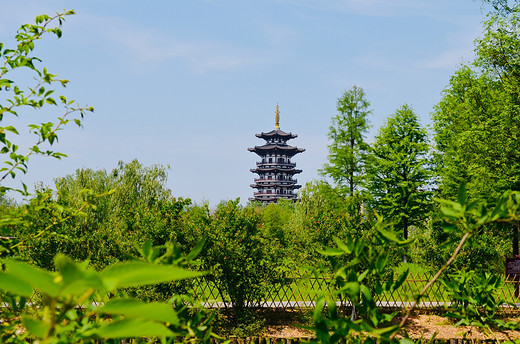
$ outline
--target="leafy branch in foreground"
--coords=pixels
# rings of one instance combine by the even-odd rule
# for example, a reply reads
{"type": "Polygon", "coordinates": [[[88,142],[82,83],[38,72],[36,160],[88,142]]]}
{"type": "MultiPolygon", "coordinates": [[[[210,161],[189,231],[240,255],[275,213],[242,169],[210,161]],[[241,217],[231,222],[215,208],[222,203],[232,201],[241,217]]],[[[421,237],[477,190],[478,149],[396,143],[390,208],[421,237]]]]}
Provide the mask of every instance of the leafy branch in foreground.
{"type": "Polygon", "coordinates": [[[411,241],[402,241],[394,234],[392,225],[384,222],[382,217],[378,217],[371,234],[361,238],[352,236],[344,242],[337,238],[334,240],[338,248],[329,248],[321,253],[333,259],[334,274],[329,287],[332,292],[319,297],[314,314],[314,329],[316,333],[316,341],[323,343],[337,343],[347,338],[352,342],[389,342],[391,336],[399,331],[400,327],[390,323],[397,313],[387,314],[380,312],[377,303],[378,296],[388,292],[392,293],[402,285],[408,275],[408,271],[404,271],[396,279],[383,277],[388,273],[388,265],[392,255],[398,255],[411,241]],[[342,300],[342,306],[348,305],[356,310],[357,317],[348,317],[342,316],[336,300],[342,300]]]}
{"type": "Polygon", "coordinates": [[[504,330],[513,330],[518,328],[519,321],[504,320],[496,316],[502,306],[514,306],[514,304],[499,297],[499,291],[503,284],[503,280],[501,276],[493,275],[488,273],[462,270],[441,279],[441,281],[452,301],[447,313],[444,314],[445,317],[459,320],[456,325],[470,326],[467,333],[471,333],[474,328],[481,330],[489,337],[498,341],[493,329],[504,330]]]}
{"type": "MultiPolygon", "coordinates": [[[[392,227],[380,218],[373,228],[374,234],[365,238],[350,238],[345,242],[335,239],[338,248],[328,249],[322,253],[331,257],[348,257],[343,262],[335,265],[333,280],[330,286],[331,292],[320,297],[314,316],[314,329],[316,333],[316,341],[323,343],[336,343],[348,337],[351,343],[410,343],[410,339],[402,331],[408,319],[423,297],[458,256],[462,248],[481,227],[496,222],[517,222],[520,218],[520,192],[507,191],[492,209],[483,201],[468,202],[465,186],[460,187],[458,201],[437,200],[441,205],[440,209],[445,231],[459,237],[459,242],[451,256],[415,298],[398,325],[391,323],[397,313],[387,314],[381,312],[376,301],[378,296],[397,290],[407,278],[408,270],[396,277],[384,278],[391,250],[408,245],[410,241],[400,241],[393,231],[392,227]],[[348,318],[340,315],[336,300],[348,300],[350,306],[359,311],[358,318],[348,318]]],[[[485,300],[487,305],[475,305],[471,301],[471,293],[457,293],[458,301],[478,307],[489,307],[484,313],[462,311],[458,309],[451,311],[459,320],[460,324],[480,325],[482,329],[490,329],[490,324],[509,329],[514,328],[519,324],[492,320],[499,302],[492,296],[482,294],[489,289],[489,285],[494,285],[498,282],[483,276],[475,290],[480,290],[480,299],[485,300]]],[[[464,289],[464,278],[451,279],[449,286],[454,292],[464,289]]]]}
{"type": "MultiPolygon", "coordinates": [[[[42,15],[36,17],[35,24],[25,24],[20,27],[15,37],[18,45],[14,48],[7,48],[0,42],[0,91],[0,95],[3,100],[0,104],[0,153],[5,159],[0,166],[0,183],[4,182],[7,177],[15,178],[17,172],[26,173],[30,156],[34,154],[54,157],[59,159],[67,155],[43,146],[52,146],[58,139],[58,132],[73,119],[79,127],[86,112],[92,112],[94,108],[87,106],[83,107],[61,95],[56,96],[54,87],[57,83],[65,87],[69,81],[65,79],[60,79],[54,74],[49,73],[45,67],[38,66],[41,60],[31,54],[35,47],[35,42],[40,39],[46,34],[54,34],[58,39],[62,36],[61,26],[67,15],[71,15],[75,12],[70,10],[58,13],[54,16],[42,15]],[[10,118],[6,115],[19,116],[19,111],[25,108],[40,110],[49,105],[58,107],[61,114],[55,122],[46,122],[38,124],[28,124],[29,133],[36,135],[36,141],[28,147],[21,147],[13,141],[14,135],[20,135],[18,129],[6,123],[10,118]],[[29,75],[35,78],[35,84],[31,86],[21,85],[10,76],[23,71],[29,71],[29,75]],[[57,21],[57,26],[51,25],[57,21]]],[[[4,195],[7,191],[15,191],[28,196],[27,187],[22,183],[23,190],[16,189],[0,184],[0,195],[4,195]]]]}
{"type": "MultiPolygon", "coordinates": [[[[67,155],[50,148],[58,141],[58,132],[72,120],[80,127],[86,112],[93,111],[92,107],[87,106],[83,107],[63,95],[55,95],[55,85],[67,86],[68,80],[59,78],[41,65],[41,59],[33,55],[35,43],[46,35],[53,35],[59,39],[62,35],[61,26],[66,16],[74,14],[72,10],[62,11],[53,16],[45,15],[36,16],[35,24],[25,24],[20,27],[15,37],[17,44],[13,49],[0,44],[0,162],[0,197],[5,197],[7,192],[17,192],[24,196],[29,196],[26,185],[22,183],[22,190],[5,185],[7,177],[15,178],[18,172],[26,173],[29,159],[33,154],[53,157],[59,159],[67,155]],[[28,134],[37,136],[33,142],[24,147],[17,145],[17,135],[21,141],[21,131],[13,125],[17,118],[26,118],[21,114],[28,109],[39,111],[50,106],[56,106],[58,114],[56,121],[28,124],[28,134]],[[34,85],[27,85],[24,80],[34,78],[34,85]]],[[[7,230],[12,225],[24,226],[23,213],[35,213],[44,208],[48,208],[58,214],[52,222],[46,225],[35,237],[40,237],[59,222],[82,213],[83,208],[91,205],[84,203],[79,209],[50,209],[51,202],[46,201],[53,195],[49,192],[37,192],[37,196],[32,198],[29,203],[21,207],[9,208],[0,215],[0,234],[2,238],[0,245],[0,251],[11,251],[21,244],[16,238],[12,238],[7,230]]]]}
{"type": "Polygon", "coordinates": [[[207,317],[188,297],[177,295],[167,303],[151,302],[145,303],[126,296],[123,289],[198,277],[204,273],[187,270],[179,266],[194,258],[201,250],[204,243],[200,243],[187,257],[180,257],[176,254],[177,250],[169,246],[153,247],[148,243],[139,250],[146,260],[137,260],[114,264],[99,272],[86,268],[88,262],[78,263],[59,253],[55,259],[56,272],[49,272],[19,261],[7,260],[5,264],[5,272],[0,272],[0,301],[7,306],[0,309],[0,314],[4,320],[0,325],[0,338],[3,342],[20,343],[36,338],[45,343],[77,343],[90,342],[97,339],[136,338],[147,337],[149,341],[155,338],[170,343],[178,339],[193,341],[208,342],[210,338],[212,316],[207,317]],[[33,297],[34,293],[41,295],[42,304],[27,311],[27,299],[33,297]]]}
{"type": "Polygon", "coordinates": [[[429,289],[439,278],[442,274],[453,262],[457,257],[465,243],[483,226],[496,222],[516,222],[520,220],[520,192],[508,191],[497,201],[496,206],[489,210],[485,201],[477,201],[469,202],[467,198],[465,185],[464,184],[459,188],[458,201],[441,200],[437,200],[441,205],[440,210],[443,218],[447,221],[444,227],[444,231],[451,234],[462,236],[456,248],[451,256],[428,283],[423,288],[407,311],[401,322],[401,326],[404,326],[411,313],[429,289]]]}

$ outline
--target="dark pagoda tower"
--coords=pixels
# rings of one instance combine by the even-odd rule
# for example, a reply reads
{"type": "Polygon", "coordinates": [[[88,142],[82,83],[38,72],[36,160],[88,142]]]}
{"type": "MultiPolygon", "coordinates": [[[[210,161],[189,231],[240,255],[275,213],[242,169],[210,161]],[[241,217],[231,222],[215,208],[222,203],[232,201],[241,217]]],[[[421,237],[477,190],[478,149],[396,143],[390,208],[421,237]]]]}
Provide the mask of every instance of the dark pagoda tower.
{"type": "Polygon", "coordinates": [[[261,160],[256,163],[256,168],[250,171],[259,175],[250,186],[258,190],[250,200],[259,201],[266,203],[273,203],[282,198],[296,201],[297,195],[294,190],[299,189],[302,185],[296,185],[297,181],[293,177],[294,175],[302,172],[302,170],[296,169],[296,164],[291,162],[291,158],[295,155],[304,151],[305,149],[287,145],[287,141],[297,137],[298,135],[282,131],[279,127],[279,109],[277,104],[276,110],[275,123],[275,129],[269,132],[254,135],[267,141],[264,145],[252,148],[248,148],[249,151],[254,152],[260,156],[261,160]]]}

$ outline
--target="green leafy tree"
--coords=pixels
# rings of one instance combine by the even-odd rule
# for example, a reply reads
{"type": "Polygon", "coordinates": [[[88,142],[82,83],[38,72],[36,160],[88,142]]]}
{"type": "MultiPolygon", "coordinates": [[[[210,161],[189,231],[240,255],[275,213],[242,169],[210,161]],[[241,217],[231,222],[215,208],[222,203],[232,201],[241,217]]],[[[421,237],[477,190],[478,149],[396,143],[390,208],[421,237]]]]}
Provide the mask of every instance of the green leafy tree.
{"type": "Polygon", "coordinates": [[[338,114],[332,118],[332,124],[329,128],[328,138],[332,141],[328,147],[329,149],[328,162],[321,171],[322,175],[331,177],[335,184],[352,196],[359,186],[363,176],[364,160],[368,146],[365,141],[364,135],[368,132],[369,126],[367,116],[371,113],[370,104],[366,97],[364,90],[360,87],[354,86],[351,90],[347,90],[338,100],[337,105],[338,114]]]}
{"type": "Polygon", "coordinates": [[[240,207],[237,200],[220,203],[213,215],[211,225],[206,228],[207,243],[201,257],[203,269],[210,272],[209,278],[213,281],[223,298],[227,295],[232,303],[234,319],[237,324],[244,321],[247,317],[246,311],[248,307],[256,305],[265,294],[267,286],[273,283],[278,275],[276,267],[271,250],[271,245],[262,235],[260,228],[261,217],[256,208],[252,206],[240,207]]]}
{"type": "MultiPolygon", "coordinates": [[[[307,262],[306,266],[316,266],[327,262],[318,251],[334,244],[333,238],[337,237],[341,239],[351,236],[362,236],[370,227],[371,217],[363,213],[363,197],[358,194],[348,197],[325,181],[316,181],[307,184],[300,191],[300,201],[296,203],[293,215],[289,224],[287,236],[291,238],[290,244],[288,249],[291,253],[291,259],[295,262],[307,262]]],[[[294,271],[301,270],[301,263],[299,269],[294,271]]]]}
{"type": "Polygon", "coordinates": [[[433,114],[435,137],[440,154],[440,194],[444,197],[454,197],[462,180],[467,183],[468,193],[471,197],[495,200],[507,189],[520,190],[519,157],[520,146],[517,134],[520,127],[520,30],[519,3],[512,6],[506,1],[485,1],[491,3],[495,10],[484,23],[484,36],[476,40],[476,58],[473,64],[463,66],[454,74],[433,114]]]}
{"type": "Polygon", "coordinates": [[[408,231],[410,226],[417,225],[425,219],[429,206],[431,193],[427,190],[431,175],[428,159],[429,148],[426,130],[420,126],[417,116],[408,105],[404,105],[388,118],[386,125],[381,128],[371,149],[367,164],[366,187],[370,206],[379,212],[387,219],[395,222],[395,228],[403,233],[404,239],[408,238],[408,231]]]}
{"type": "Polygon", "coordinates": [[[42,267],[50,269],[53,267],[53,255],[58,252],[64,253],[75,259],[81,260],[90,259],[90,263],[98,270],[116,262],[126,260],[129,255],[137,253],[135,248],[148,240],[154,245],[163,245],[169,242],[179,242],[183,248],[194,247],[198,241],[189,239],[180,223],[183,212],[192,201],[173,198],[166,186],[166,168],[159,165],[146,167],[135,160],[129,163],[120,162],[116,168],[109,172],[105,170],[79,169],[74,174],[56,179],[57,193],[56,199],[46,199],[46,206],[23,214],[24,223],[13,227],[10,233],[19,237],[22,242],[18,257],[30,260],[42,267]],[[81,213],[73,217],[67,209],[81,209],[81,213]],[[44,230],[55,219],[62,219],[52,227],[52,230],[44,230]]]}
{"type": "Polygon", "coordinates": [[[298,262],[300,261],[295,245],[298,239],[291,229],[291,224],[295,213],[296,203],[290,200],[281,199],[276,203],[272,203],[266,206],[259,206],[256,210],[260,212],[260,218],[259,228],[261,236],[270,244],[271,258],[277,265],[276,269],[287,277],[291,276],[293,272],[299,268],[298,262]]]}
{"type": "MultiPolygon", "coordinates": [[[[484,1],[491,4],[494,9],[484,23],[484,32],[482,37],[476,40],[476,57],[474,62],[463,66],[454,74],[444,92],[441,101],[436,107],[433,115],[435,135],[438,151],[439,196],[447,198],[455,195],[459,185],[463,182],[467,183],[469,197],[476,199],[483,198],[492,204],[505,190],[520,190],[520,152],[520,144],[518,138],[520,127],[520,3],[506,1],[484,1]]],[[[499,225],[495,224],[487,230],[498,238],[506,236],[513,238],[512,253],[518,255],[518,224],[499,225]]],[[[500,245],[490,245],[495,248],[500,245]]]]}
{"type": "Polygon", "coordinates": [[[458,70],[452,78],[433,114],[436,144],[439,152],[439,165],[437,170],[440,179],[439,192],[442,197],[453,196],[462,182],[467,182],[468,192],[471,197],[487,199],[489,201],[496,199],[504,190],[520,188],[520,177],[518,173],[520,153],[520,145],[517,138],[517,133],[520,128],[520,115],[514,100],[515,95],[508,93],[505,85],[500,81],[486,74],[480,74],[466,66],[458,70]]]}

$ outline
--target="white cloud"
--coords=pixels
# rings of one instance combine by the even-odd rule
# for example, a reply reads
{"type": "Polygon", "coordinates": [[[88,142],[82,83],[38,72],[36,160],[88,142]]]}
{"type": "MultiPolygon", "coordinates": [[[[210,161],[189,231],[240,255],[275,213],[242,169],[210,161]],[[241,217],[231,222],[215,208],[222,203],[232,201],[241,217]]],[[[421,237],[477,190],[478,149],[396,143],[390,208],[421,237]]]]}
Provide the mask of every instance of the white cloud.
{"type": "Polygon", "coordinates": [[[112,43],[119,55],[122,51],[130,63],[137,65],[138,69],[147,71],[158,67],[173,60],[179,60],[185,63],[194,71],[201,74],[212,71],[225,71],[234,70],[253,65],[260,64],[264,61],[261,57],[252,54],[248,51],[237,47],[213,41],[195,40],[187,40],[160,32],[158,28],[147,28],[139,27],[123,20],[98,16],[90,16],[82,19],[89,22],[91,27],[97,30],[96,34],[112,43]],[[92,21],[98,24],[92,25],[92,21]]]}

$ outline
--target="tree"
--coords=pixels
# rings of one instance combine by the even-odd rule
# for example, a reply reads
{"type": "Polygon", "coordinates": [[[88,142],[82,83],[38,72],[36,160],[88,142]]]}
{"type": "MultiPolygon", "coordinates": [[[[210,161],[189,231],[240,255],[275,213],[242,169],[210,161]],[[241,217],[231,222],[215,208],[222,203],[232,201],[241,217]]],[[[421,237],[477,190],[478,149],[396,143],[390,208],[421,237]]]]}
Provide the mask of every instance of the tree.
{"type": "Polygon", "coordinates": [[[361,181],[364,166],[365,154],[368,146],[365,142],[364,137],[369,128],[367,117],[371,112],[369,103],[362,88],[355,86],[350,90],[346,91],[338,100],[337,105],[338,114],[332,118],[332,124],[329,128],[328,138],[333,142],[328,146],[329,150],[328,159],[330,163],[326,163],[321,171],[322,175],[331,177],[336,184],[352,196],[357,189],[361,181]]]}
{"type": "Polygon", "coordinates": [[[440,189],[442,197],[454,197],[462,180],[467,182],[468,193],[472,197],[494,200],[506,190],[520,190],[520,144],[517,134],[520,128],[520,17],[518,13],[520,5],[510,7],[506,1],[486,1],[493,5],[495,11],[484,24],[484,36],[476,40],[476,58],[474,63],[462,66],[454,75],[445,89],[443,95],[432,116],[434,121],[435,137],[439,151],[440,175],[440,189]]]}
{"type": "Polygon", "coordinates": [[[267,286],[274,282],[277,275],[276,263],[273,258],[275,254],[271,250],[272,245],[262,236],[260,225],[261,217],[257,208],[251,205],[244,207],[240,207],[238,199],[233,201],[221,202],[218,206],[213,216],[211,225],[205,228],[207,240],[202,256],[202,268],[210,272],[210,278],[216,286],[222,296],[227,294],[231,300],[235,324],[243,322],[247,313],[247,309],[255,305],[265,294],[267,286]]]}
{"type": "Polygon", "coordinates": [[[468,194],[474,198],[483,198],[490,201],[495,199],[507,189],[520,189],[520,175],[517,171],[520,167],[520,143],[516,137],[520,126],[520,116],[512,94],[508,94],[503,83],[485,74],[481,75],[464,65],[452,78],[433,114],[436,144],[439,154],[439,165],[438,172],[440,179],[439,192],[442,197],[452,197],[457,194],[458,186],[463,182],[467,182],[468,194]]]}
{"type": "Polygon", "coordinates": [[[105,170],[79,169],[73,174],[56,179],[57,197],[46,201],[48,206],[25,214],[25,226],[14,226],[12,233],[16,233],[25,243],[21,246],[20,257],[33,261],[38,265],[48,269],[53,267],[53,257],[58,252],[66,254],[74,259],[81,260],[90,259],[90,264],[98,270],[116,262],[128,259],[129,255],[137,253],[136,248],[148,240],[154,245],[163,245],[167,243],[180,241],[184,249],[196,246],[195,240],[188,240],[179,223],[182,213],[192,201],[173,198],[166,186],[166,168],[160,165],[144,166],[135,160],[129,163],[118,162],[118,167],[109,172],[105,170]],[[55,209],[82,209],[83,216],[71,217],[54,225],[52,229],[40,236],[35,236],[54,218],[66,217],[67,213],[60,215],[55,209]]]}
{"type": "Polygon", "coordinates": [[[371,207],[379,212],[386,218],[394,222],[396,229],[402,231],[404,238],[408,238],[408,228],[419,223],[423,219],[429,207],[430,193],[427,189],[431,174],[427,159],[429,150],[426,130],[420,127],[417,116],[408,105],[402,105],[388,120],[385,126],[381,128],[370,151],[366,166],[367,176],[366,187],[371,207]]]}
{"type": "MultiPolygon", "coordinates": [[[[452,77],[432,115],[438,152],[439,196],[447,198],[456,195],[458,187],[462,182],[466,182],[469,197],[473,199],[483,198],[492,204],[505,190],[520,190],[520,142],[518,134],[520,128],[520,4],[499,0],[488,0],[494,9],[485,22],[483,36],[476,40],[476,58],[473,63],[462,66],[452,77]]],[[[494,227],[487,230],[497,230],[501,235],[512,230],[513,242],[513,254],[518,254],[518,227],[508,224],[501,228],[494,223],[494,227]]]]}

